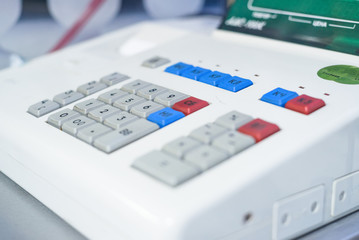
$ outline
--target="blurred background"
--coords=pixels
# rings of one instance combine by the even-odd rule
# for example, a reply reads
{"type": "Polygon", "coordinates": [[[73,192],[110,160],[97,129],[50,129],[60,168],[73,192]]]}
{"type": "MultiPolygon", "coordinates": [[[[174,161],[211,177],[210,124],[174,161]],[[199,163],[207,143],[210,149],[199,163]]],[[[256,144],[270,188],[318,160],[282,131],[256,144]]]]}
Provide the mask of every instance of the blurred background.
{"type": "Polygon", "coordinates": [[[178,27],[190,28],[196,31],[211,31],[218,26],[226,9],[226,0],[101,0],[6,0],[0,0],[0,69],[17,66],[36,57],[47,53],[55,48],[65,38],[66,44],[60,48],[80,42],[100,35],[107,32],[119,29],[132,24],[144,21],[158,21],[178,27]],[[73,28],[80,27],[71,32],[73,28]]]}

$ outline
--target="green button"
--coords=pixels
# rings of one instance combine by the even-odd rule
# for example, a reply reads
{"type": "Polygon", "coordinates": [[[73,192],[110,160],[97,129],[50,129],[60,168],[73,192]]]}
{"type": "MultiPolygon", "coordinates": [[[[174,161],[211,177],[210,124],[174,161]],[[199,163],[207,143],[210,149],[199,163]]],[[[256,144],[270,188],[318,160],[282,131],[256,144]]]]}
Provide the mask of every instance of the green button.
{"type": "Polygon", "coordinates": [[[326,80],[331,80],[339,83],[346,84],[359,84],[359,68],[355,66],[343,65],[333,65],[335,66],[331,66],[320,69],[317,74],[320,78],[322,78],[326,80]]]}

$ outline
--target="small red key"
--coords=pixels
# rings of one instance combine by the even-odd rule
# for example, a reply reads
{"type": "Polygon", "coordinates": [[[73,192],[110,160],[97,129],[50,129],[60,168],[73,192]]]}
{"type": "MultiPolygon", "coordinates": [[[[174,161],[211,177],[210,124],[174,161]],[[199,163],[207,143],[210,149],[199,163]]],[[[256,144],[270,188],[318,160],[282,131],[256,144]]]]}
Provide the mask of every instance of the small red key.
{"type": "Polygon", "coordinates": [[[326,105],[324,101],[321,99],[311,97],[303,94],[295,98],[290,100],[285,104],[285,108],[302,113],[307,115],[313,112],[326,105]]]}
{"type": "Polygon", "coordinates": [[[259,142],[273,134],[279,131],[280,129],[277,125],[267,122],[261,119],[257,118],[237,129],[240,132],[251,136],[257,141],[255,142],[259,142]]]}
{"type": "Polygon", "coordinates": [[[172,108],[185,114],[186,115],[188,115],[200,109],[209,105],[209,103],[203,100],[195,98],[196,97],[189,97],[174,104],[172,108]]]}

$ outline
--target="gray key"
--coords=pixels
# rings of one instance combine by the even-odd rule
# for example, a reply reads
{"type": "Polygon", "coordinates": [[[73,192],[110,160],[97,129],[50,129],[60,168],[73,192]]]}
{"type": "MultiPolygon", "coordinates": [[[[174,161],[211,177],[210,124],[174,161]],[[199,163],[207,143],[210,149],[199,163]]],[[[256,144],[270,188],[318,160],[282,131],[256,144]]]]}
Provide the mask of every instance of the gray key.
{"type": "Polygon", "coordinates": [[[180,101],[189,97],[189,95],[186,95],[182,93],[170,90],[170,91],[163,93],[160,94],[155,97],[154,101],[163,105],[170,107],[172,107],[175,103],[180,101]]]}
{"type": "Polygon", "coordinates": [[[61,129],[61,127],[63,124],[65,122],[76,117],[80,116],[80,114],[79,113],[67,108],[68,109],[64,109],[49,116],[47,121],[49,124],[61,129]]]}
{"type": "Polygon", "coordinates": [[[184,156],[184,161],[192,164],[198,168],[202,171],[204,171],[210,168],[227,159],[228,158],[227,154],[214,148],[207,145],[203,145],[191,151],[184,156]]]}
{"type": "Polygon", "coordinates": [[[218,125],[211,123],[210,123],[196,129],[190,133],[190,137],[191,137],[200,141],[207,144],[211,143],[213,139],[228,130],[218,125]]]}
{"type": "Polygon", "coordinates": [[[65,122],[62,126],[62,129],[63,131],[75,136],[77,133],[79,129],[89,126],[95,123],[95,121],[84,116],[78,116],[80,117],[76,117],[70,120],[65,122]]]}
{"type": "Polygon", "coordinates": [[[100,83],[101,82],[109,86],[111,86],[118,83],[128,79],[130,78],[126,75],[119,73],[116,72],[109,75],[105,76],[100,79],[100,83]]]}
{"type": "Polygon", "coordinates": [[[213,141],[212,145],[232,155],[236,154],[254,144],[255,144],[255,139],[247,135],[240,133],[236,131],[230,131],[220,136],[214,140],[213,141]]]}
{"type": "Polygon", "coordinates": [[[147,60],[142,63],[142,66],[150,68],[156,68],[166,64],[170,62],[170,60],[168,60],[168,59],[156,56],[157,57],[153,57],[147,60]]]}
{"type": "Polygon", "coordinates": [[[109,105],[105,105],[95,109],[96,110],[93,110],[88,113],[88,117],[93,119],[99,122],[103,122],[106,118],[111,116],[115,114],[120,112],[121,110],[117,108],[113,107],[109,105]]]}
{"type": "Polygon", "coordinates": [[[84,97],[84,95],[78,92],[71,90],[70,90],[63,93],[61,93],[57,95],[53,98],[54,101],[58,103],[62,106],[64,106],[76,101],[84,97]]]}
{"type": "Polygon", "coordinates": [[[74,106],[74,110],[86,115],[87,114],[92,110],[93,110],[106,104],[104,104],[104,103],[95,99],[90,99],[79,103],[74,106]]]}
{"type": "Polygon", "coordinates": [[[125,85],[121,88],[121,90],[134,94],[140,89],[145,87],[149,85],[151,83],[146,82],[142,80],[136,80],[132,82],[125,85]]]}
{"type": "Polygon", "coordinates": [[[158,125],[148,121],[144,119],[140,119],[123,127],[98,138],[94,142],[94,146],[95,146],[105,152],[109,153],[136,140],[158,129],[159,127],[158,125]]]}
{"type": "Polygon", "coordinates": [[[215,122],[217,124],[229,129],[234,130],[238,129],[240,127],[245,124],[249,122],[254,119],[252,117],[241,113],[236,111],[232,111],[218,118],[215,122]]]}
{"type": "Polygon", "coordinates": [[[193,167],[184,163],[177,159],[160,151],[153,151],[149,153],[135,160],[135,161],[131,166],[169,185],[174,187],[195,176],[200,172],[193,167]]]}
{"type": "Polygon", "coordinates": [[[112,129],[99,123],[96,123],[92,125],[79,130],[76,137],[90,144],[92,144],[95,139],[111,131],[112,131],[112,129]]]}
{"type": "Polygon", "coordinates": [[[155,85],[151,84],[151,85],[145,87],[137,91],[137,95],[145,98],[149,100],[153,100],[156,96],[167,91],[168,91],[168,89],[155,85]]]}
{"type": "Polygon", "coordinates": [[[147,100],[143,98],[133,94],[130,94],[115,101],[113,105],[116,107],[120,108],[121,110],[128,111],[133,107],[137,105],[146,101],[147,100]]]}
{"type": "Polygon", "coordinates": [[[128,93],[120,90],[118,89],[114,89],[112,90],[102,94],[98,97],[98,101],[99,100],[108,104],[112,104],[111,105],[118,99],[124,96],[128,95],[128,93]]]}
{"type": "Polygon", "coordinates": [[[118,129],[122,127],[139,119],[138,117],[127,112],[121,112],[119,113],[114,115],[104,120],[104,124],[111,127],[115,129],[118,129]]]}
{"type": "Polygon", "coordinates": [[[182,158],[184,155],[186,153],[195,148],[200,146],[201,144],[200,142],[194,139],[187,137],[180,137],[164,145],[163,150],[164,151],[178,158],[182,158]]]}
{"type": "Polygon", "coordinates": [[[46,100],[41,101],[33,105],[32,105],[28,108],[28,112],[36,117],[40,117],[61,107],[60,106],[58,103],[46,99],[46,100]]]}
{"type": "Polygon", "coordinates": [[[148,101],[139,104],[131,108],[130,112],[133,114],[143,118],[147,118],[150,114],[160,110],[164,108],[164,106],[159,104],[152,101],[148,101]]]}
{"type": "Polygon", "coordinates": [[[77,90],[79,92],[87,96],[99,91],[107,87],[107,85],[106,84],[95,81],[91,81],[78,87],[77,90]]]}

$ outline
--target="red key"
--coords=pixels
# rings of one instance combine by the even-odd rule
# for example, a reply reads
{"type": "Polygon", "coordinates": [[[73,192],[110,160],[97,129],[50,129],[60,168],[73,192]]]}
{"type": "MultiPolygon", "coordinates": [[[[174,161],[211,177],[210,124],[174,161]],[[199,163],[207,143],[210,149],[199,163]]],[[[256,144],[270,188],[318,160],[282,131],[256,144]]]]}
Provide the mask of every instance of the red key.
{"type": "Polygon", "coordinates": [[[194,97],[190,97],[188,98],[187,98],[174,104],[172,108],[185,114],[186,115],[188,115],[200,109],[209,105],[209,103],[203,100],[198,99],[194,97]]]}
{"type": "Polygon", "coordinates": [[[321,99],[314,98],[307,95],[301,95],[297,97],[288,101],[285,105],[285,108],[302,113],[307,115],[311,113],[324,106],[325,106],[325,102],[321,99]]]}
{"type": "Polygon", "coordinates": [[[240,132],[251,136],[257,141],[255,142],[259,142],[262,140],[279,131],[280,129],[277,125],[267,122],[261,119],[257,118],[237,129],[240,132]]]}

